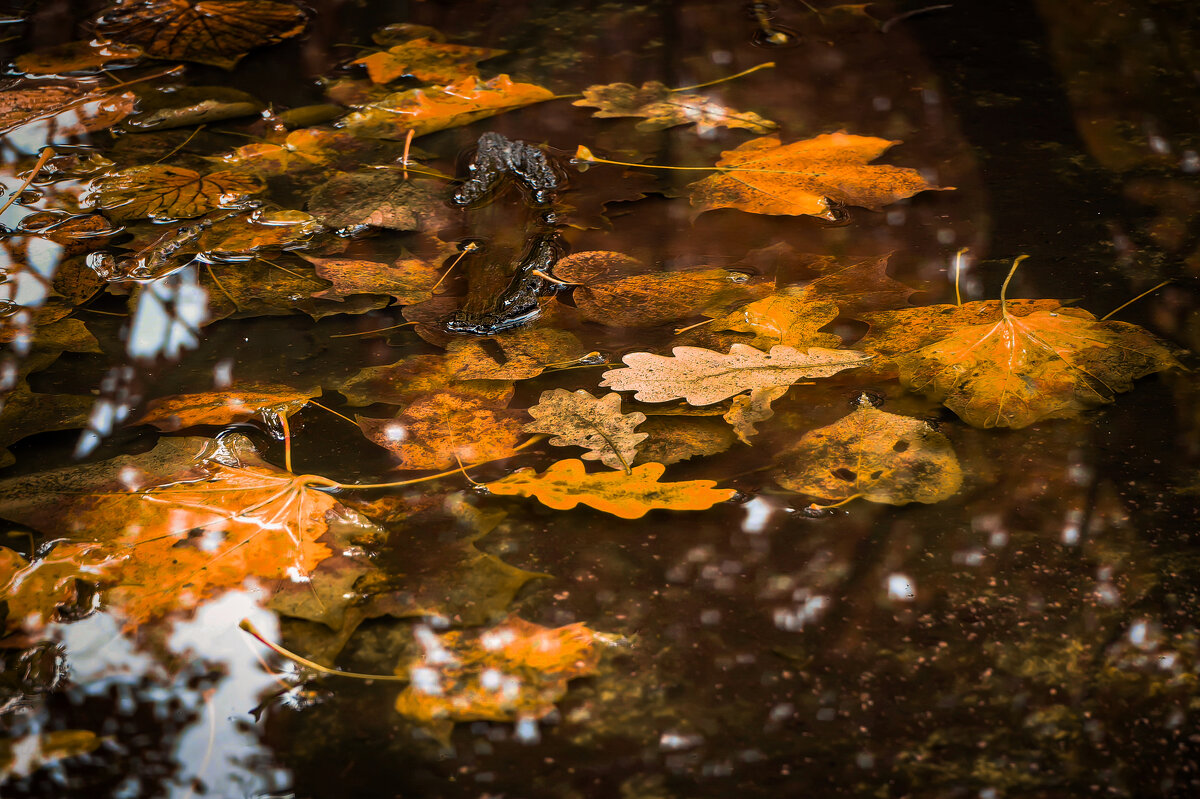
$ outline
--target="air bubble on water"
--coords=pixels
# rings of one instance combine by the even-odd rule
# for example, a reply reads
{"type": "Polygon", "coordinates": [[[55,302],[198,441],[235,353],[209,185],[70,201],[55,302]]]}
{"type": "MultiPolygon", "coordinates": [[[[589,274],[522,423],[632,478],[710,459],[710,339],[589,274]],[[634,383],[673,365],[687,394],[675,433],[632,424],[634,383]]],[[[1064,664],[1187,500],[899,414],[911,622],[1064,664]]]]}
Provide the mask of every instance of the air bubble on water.
{"type": "Polygon", "coordinates": [[[705,741],[702,735],[671,731],[664,731],[660,737],[659,748],[662,751],[682,751],[696,747],[700,745],[705,741]]]}
{"type": "Polygon", "coordinates": [[[214,388],[220,390],[229,388],[232,384],[233,380],[232,376],[234,361],[232,358],[226,358],[216,363],[213,368],[213,384],[214,388]]]}
{"type": "Polygon", "coordinates": [[[407,437],[407,430],[405,426],[398,422],[393,422],[384,426],[382,430],[384,438],[389,441],[396,443],[404,441],[407,437]]]}
{"type": "Polygon", "coordinates": [[[443,691],[439,672],[435,669],[422,666],[417,666],[409,669],[410,686],[416,692],[428,695],[441,695],[443,691]]]}
{"type": "Polygon", "coordinates": [[[771,502],[763,497],[757,497],[744,504],[743,508],[746,512],[746,516],[741,525],[743,532],[751,534],[761,533],[765,528],[770,517],[775,509],[771,502]]]}
{"type": "Polygon", "coordinates": [[[536,719],[528,717],[519,718],[514,729],[514,737],[523,744],[532,745],[538,743],[541,739],[539,726],[536,719]]]}

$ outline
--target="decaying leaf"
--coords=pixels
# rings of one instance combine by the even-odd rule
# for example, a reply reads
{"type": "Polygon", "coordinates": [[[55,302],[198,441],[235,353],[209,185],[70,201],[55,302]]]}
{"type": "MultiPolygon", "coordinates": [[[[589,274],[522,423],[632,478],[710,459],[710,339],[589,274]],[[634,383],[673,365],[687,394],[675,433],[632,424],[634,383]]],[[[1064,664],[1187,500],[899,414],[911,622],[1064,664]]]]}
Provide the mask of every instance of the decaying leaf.
{"type": "Polygon", "coordinates": [[[22,72],[37,75],[59,75],[71,72],[96,69],[113,61],[135,59],[141,57],[142,51],[138,46],[120,45],[110,41],[94,40],[78,40],[42,49],[18,56],[14,61],[16,68],[22,72]]]}
{"type": "Polygon", "coordinates": [[[591,450],[581,456],[585,460],[597,460],[614,469],[627,470],[634,461],[639,444],[647,437],[647,433],[633,431],[637,426],[646,420],[646,416],[639,412],[621,414],[621,398],[619,394],[610,393],[598,399],[585,390],[571,392],[561,388],[541,393],[538,404],[527,409],[535,421],[525,424],[523,429],[527,432],[553,434],[548,443],[554,446],[578,446],[591,450]]]}
{"type": "Polygon", "coordinates": [[[1019,317],[1002,310],[999,321],[965,327],[918,350],[896,356],[901,381],[906,387],[942,402],[967,423],[979,427],[1024,427],[1044,419],[1066,418],[1113,401],[1116,393],[1130,391],[1134,379],[1179,366],[1172,353],[1138,326],[1124,322],[1100,321],[1083,309],[1061,307],[1053,311],[1041,310],[1019,317]]]}
{"type": "Polygon", "coordinates": [[[451,631],[430,642],[421,654],[398,665],[397,674],[413,677],[411,683],[397,698],[396,711],[410,718],[427,723],[485,720],[506,721],[543,718],[554,710],[555,703],[565,695],[569,680],[595,673],[604,645],[615,645],[619,638],[594,632],[581,623],[551,629],[513,617],[500,625],[476,631],[451,631]]]}
{"type": "Polygon", "coordinates": [[[714,418],[674,416],[650,416],[640,427],[641,431],[648,434],[648,438],[639,445],[639,450],[635,463],[657,462],[666,465],[694,458],[717,454],[728,450],[736,439],[729,426],[714,418]]]}
{"type": "Polygon", "coordinates": [[[880,411],[863,398],[853,412],[831,425],[806,433],[787,455],[784,464],[776,473],[776,480],[785,488],[831,501],[843,501],[857,496],[874,502],[898,505],[914,502],[931,503],[942,501],[957,492],[962,482],[962,472],[949,439],[921,420],[880,411]]]}
{"type": "Polygon", "coordinates": [[[333,287],[311,295],[317,298],[335,300],[354,294],[380,294],[392,296],[401,304],[409,306],[432,298],[432,289],[437,283],[442,273],[441,267],[418,258],[408,257],[399,258],[390,264],[355,258],[322,258],[303,256],[314,265],[317,275],[333,283],[333,287]]]}
{"type": "Polygon", "coordinates": [[[147,218],[154,220],[184,219],[200,216],[215,209],[228,206],[262,190],[263,184],[253,176],[227,171],[216,172],[205,175],[190,169],[165,165],[146,165],[133,167],[98,178],[91,185],[81,200],[86,205],[104,210],[109,218],[119,221],[147,218]]]}
{"type": "Polygon", "coordinates": [[[897,142],[842,133],[832,133],[784,145],[774,136],[757,138],[723,154],[716,166],[723,171],[688,185],[691,203],[702,212],[727,207],[760,214],[793,215],[811,215],[833,220],[835,216],[830,204],[854,205],[875,209],[926,190],[938,188],[925,181],[916,170],[909,168],[868,164],[897,142]]]}
{"type": "Polygon", "coordinates": [[[730,409],[722,416],[732,427],[739,440],[749,445],[751,437],[757,434],[756,424],[769,419],[775,414],[770,404],[787,393],[789,386],[776,386],[768,388],[754,388],[747,394],[739,394],[732,399],[730,409]]]}
{"type": "Polygon", "coordinates": [[[489,344],[484,346],[478,338],[457,338],[447,346],[446,361],[460,379],[477,380],[519,380],[535,377],[552,365],[565,366],[577,363],[590,354],[574,334],[554,326],[544,317],[538,323],[486,338],[489,344]],[[498,345],[502,360],[492,353],[498,345]]]}
{"type": "Polygon", "coordinates": [[[533,469],[522,469],[485,486],[494,494],[507,495],[534,496],[547,506],[559,510],[569,510],[581,503],[621,518],[632,519],[640,518],[652,509],[691,510],[705,510],[732,497],[735,492],[731,489],[715,489],[716,481],[696,480],[667,483],[657,482],[666,469],[662,463],[647,463],[633,467],[630,473],[619,472],[585,473],[583,461],[567,458],[553,464],[544,472],[538,475],[533,469]]]}
{"type": "Polygon", "coordinates": [[[746,344],[760,349],[781,345],[798,348],[816,347],[835,348],[842,344],[842,338],[833,334],[820,332],[820,328],[832,322],[840,314],[836,301],[816,297],[809,287],[786,287],[756,301],[740,307],[713,321],[712,329],[754,333],[756,338],[746,344]]]}
{"type": "Polygon", "coordinates": [[[57,608],[73,605],[77,597],[76,581],[81,580],[96,583],[107,577],[117,566],[117,560],[97,544],[58,543],[53,550],[30,563],[13,550],[0,546],[0,617],[0,637],[17,630],[35,632],[54,619],[57,608]]]}
{"type": "Polygon", "coordinates": [[[431,41],[426,38],[418,38],[395,45],[386,51],[371,54],[352,62],[365,66],[372,81],[376,83],[388,83],[402,77],[411,76],[433,83],[450,83],[475,75],[477,62],[503,55],[508,51],[488,48],[462,46],[431,41]]]}
{"type": "Polygon", "coordinates": [[[752,112],[740,112],[724,107],[704,96],[675,91],[658,81],[648,81],[639,88],[627,83],[619,83],[591,86],[583,90],[584,99],[575,101],[573,105],[601,109],[593,113],[593,117],[642,117],[635,127],[642,131],[656,131],[676,126],[696,123],[701,133],[720,127],[744,129],[761,134],[776,128],[777,124],[752,112]]]}
{"type": "Polygon", "coordinates": [[[219,442],[196,438],[164,438],[148,453],[0,481],[0,515],[54,535],[72,534],[99,544],[121,561],[102,597],[133,626],[178,609],[190,609],[209,597],[257,578],[267,590],[276,581],[290,578],[303,579],[331,550],[315,541],[335,522],[369,526],[369,522],[317,487],[329,484],[324,479],[284,472],[261,460],[246,438],[231,434],[219,442]]]}
{"type": "Polygon", "coordinates": [[[26,81],[19,81],[0,85],[0,134],[6,134],[25,125],[44,120],[47,129],[39,135],[47,143],[54,143],[104,129],[114,125],[133,111],[135,98],[132,92],[106,94],[72,84],[26,81]]]}
{"type": "Polygon", "coordinates": [[[246,92],[223,86],[169,86],[138,90],[138,112],[124,121],[123,128],[140,132],[146,132],[198,125],[206,125],[225,120],[261,114],[267,107],[262,101],[246,92]]]}
{"type": "Polygon", "coordinates": [[[652,272],[635,259],[620,253],[601,251],[591,251],[566,256],[555,265],[554,274],[559,280],[577,284],[572,299],[583,318],[615,326],[651,327],[695,315],[709,308],[723,308],[761,296],[769,290],[769,285],[741,272],[717,268],[707,268],[652,272]]]}
{"type": "Polygon", "coordinates": [[[118,0],[95,21],[97,31],[119,43],[139,45],[149,57],[189,61],[231,68],[251,49],[284,40],[302,33],[307,21],[305,13],[294,4],[270,0],[118,0]]]}
{"type": "Polygon", "coordinates": [[[517,412],[494,410],[473,397],[447,392],[419,399],[410,404],[394,419],[377,419],[358,417],[359,426],[368,439],[392,452],[398,460],[396,468],[403,470],[448,469],[460,462],[466,464],[508,457],[522,438],[521,425],[517,412]]]}
{"type": "Polygon", "coordinates": [[[156,399],[149,403],[145,413],[133,424],[151,424],[163,431],[174,431],[198,425],[225,425],[257,417],[271,423],[280,415],[289,416],[304,407],[309,399],[321,395],[321,388],[299,389],[283,385],[249,384],[232,390],[177,395],[156,399]]]}
{"type": "MultiPolygon", "coordinates": [[[[1001,318],[1001,303],[997,300],[966,302],[961,305],[940,304],[874,312],[857,317],[870,325],[867,333],[853,346],[857,349],[881,356],[890,356],[919,349],[968,326],[995,323],[1001,318]]],[[[1049,299],[1019,299],[1005,301],[1009,316],[1022,317],[1038,311],[1052,311],[1063,306],[1060,301],[1049,299]]]]}
{"type": "Polygon", "coordinates": [[[422,396],[447,390],[452,386],[455,394],[469,395],[480,401],[481,408],[505,408],[514,394],[513,381],[504,379],[483,379],[463,380],[459,379],[454,365],[446,357],[437,355],[421,355],[403,359],[391,364],[364,368],[338,388],[351,405],[367,405],[378,402],[405,406],[422,396]]]}
{"type": "Polygon", "coordinates": [[[244,262],[250,255],[269,250],[291,250],[303,247],[325,227],[310,215],[302,211],[290,210],[260,210],[250,214],[240,214],[214,224],[203,232],[196,243],[199,251],[218,258],[244,262]]]}
{"type": "Polygon", "coordinates": [[[505,74],[486,81],[471,77],[444,87],[416,89],[395,93],[378,102],[370,104],[347,116],[342,124],[356,135],[373,138],[404,138],[410,129],[417,136],[466,124],[507,111],[552,99],[553,93],[539,86],[514,82],[505,74]]]}
{"type": "Polygon", "coordinates": [[[649,353],[632,353],[622,357],[626,367],[604,372],[601,386],[620,391],[636,391],[634,399],[645,402],[662,402],[682,398],[692,405],[702,406],[712,404],[750,389],[789,385],[801,379],[830,376],[846,369],[865,364],[871,357],[850,351],[812,348],[805,352],[787,346],[774,346],[769,353],[735,343],[728,354],[692,347],[675,347],[672,356],[662,356],[649,353]]]}
{"type": "Polygon", "coordinates": [[[383,170],[366,170],[361,172],[338,174],[316,189],[309,200],[308,209],[321,222],[335,229],[351,228],[362,225],[405,231],[436,229],[448,216],[441,188],[435,188],[432,181],[403,180],[399,173],[383,170]]]}

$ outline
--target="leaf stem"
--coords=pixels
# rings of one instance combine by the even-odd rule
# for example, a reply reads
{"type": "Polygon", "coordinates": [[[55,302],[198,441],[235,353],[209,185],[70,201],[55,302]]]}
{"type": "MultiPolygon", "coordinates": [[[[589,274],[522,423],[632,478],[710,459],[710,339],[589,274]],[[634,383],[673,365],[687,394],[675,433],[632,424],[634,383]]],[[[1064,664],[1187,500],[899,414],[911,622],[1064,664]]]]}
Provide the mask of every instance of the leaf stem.
{"type": "Polygon", "coordinates": [[[841,507],[863,496],[861,493],[856,493],[838,502],[832,504],[824,505],[816,503],[812,503],[807,507],[811,509],[824,510],[841,507]]]}
{"type": "Polygon", "coordinates": [[[330,408],[314,400],[310,399],[308,403],[324,410],[358,427],[359,427],[358,423],[337,411],[330,408]]]}
{"type": "MultiPolygon", "coordinates": [[[[386,483],[364,484],[346,484],[320,478],[323,482],[319,484],[338,490],[355,490],[400,487],[425,482],[460,473],[462,467],[427,476],[406,480],[386,483]]],[[[544,440],[547,436],[539,435],[533,437],[512,449],[512,453],[529,447],[544,440]]],[[[471,468],[511,457],[508,454],[498,458],[467,464],[471,468]]]]}
{"type": "Polygon", "coordinates": [[[1008,317],[1006,309],[1006,291],[1011,280],[1021,262],[1029,257],[1028,255],[1021,255],[1015,258],[1011,268],[1002,286],[1000,294],[1000,298],[1002,315],[1002,319],[1007,320],[1008,317]]]}
{"type": "Polygon", "coordinates": [[[449,266],[434,285],[430,289],[431,294],[438,288],[445,279],[458,264],[468,253],[478,249],[478,245],[473,241],[467,243],[459,254],[449,266]]]}
{"type": "Polygon", "coordinates": [[[264,637],[248,619],[243,619],[239,624],[239,628],[246,632],[276,653],[305,667],[317,672],[334,676],[373,681],[375,680],[409,682],[408,677],[396,675],[376,675],[345,671],[339,671],[322,665],[292,652],[264,637]]]}
{"type": "Polygon", "coordinates": [[[955,256],[954,269],[954,283],[956,299],[956,306],[962,307],[960,288],[960,278],[962,266],[962,259],[963,255],[969,252],[969,248],[963,247],[958,250],[955,256]]]}
{"type": "Polygon", "coordinates": [[[411,325],[418,324],[410,320],[402,323],[382,328],[352,333],[342,334],[334,334],[329,336],[329,338],[341,338],[362,336],[369,335],[374,333],[383,332],[411,325]]]}
{"type": "Polygon", "coordinates": [[[292,442],[291,438],[290,427],[285,413],[280,413],[278,416],[283,433],[284,439],[284,464],[285,470],[289,473],[293,473],[292,462],[292,442]]]}
{"type": "Polygon", "coordinates": [[[670,89],[671,92],[682,92],[710,86],[733,80],[766,68],[773,68],[777,65],[773,62],[765,62],[733,75],[707,82],[690,86],[670,89]]]}
{"type": "Polygon", "coordinates": [[[1100,321],[1105,321],[1120,311],[1144,297],[1154,292],[1172,282],[1173,278],[1168,278],[1150,289],[1140,294],[1124,303],[1100,318],[1100,321]]]}
{"type": "Polygon", "coordinates": [[[7,211],[20,196],[30,185],[45,164],[55,153],[53,147],[44,147],[39,157],[32,170],[18,189],[12,192],[7,202],[0,209],[0,215],[7,211]]]}

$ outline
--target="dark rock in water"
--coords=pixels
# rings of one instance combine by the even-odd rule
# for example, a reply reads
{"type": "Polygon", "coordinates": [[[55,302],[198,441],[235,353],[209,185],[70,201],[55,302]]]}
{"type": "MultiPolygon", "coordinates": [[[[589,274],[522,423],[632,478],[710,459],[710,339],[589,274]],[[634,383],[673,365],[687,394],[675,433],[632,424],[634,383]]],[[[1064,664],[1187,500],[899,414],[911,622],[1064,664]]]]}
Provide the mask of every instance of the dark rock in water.
{"type": "Polygon", "coordinates": [[[480,135],[477,151],[469,167],[471,177],[453,193],[452,202],[458,205],[468,205],[478,202],[494,192],[507,175],[515,179],[536,206],[553,203],[561,181],[545,152],[536,146],[520,141],[511,141],[499,133],[488,132],[480,135]]]}

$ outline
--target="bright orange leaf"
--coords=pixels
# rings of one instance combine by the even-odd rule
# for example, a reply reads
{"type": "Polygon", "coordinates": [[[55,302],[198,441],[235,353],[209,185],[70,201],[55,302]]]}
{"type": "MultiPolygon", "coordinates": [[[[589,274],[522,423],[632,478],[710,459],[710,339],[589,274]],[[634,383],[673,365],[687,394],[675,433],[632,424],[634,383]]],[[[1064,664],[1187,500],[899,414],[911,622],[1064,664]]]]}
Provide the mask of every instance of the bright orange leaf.
{"type": "Polygon", "coordinates": [[[898,142],[838,132],[787,144],[772,136],[751,140],[733,150],[725,151],[717,164],[719,173],[688,185],[691,204],[703,211],[727,207],[760,214],[793,215],[811,215],[833,220],[835,216],[830,204],[854,205],[875,209],[926,190],[938,188],[926,182],[916,170],[909,168],[868,164],[898,142]]]}
{"type": "Polygon", "coordinates": [[[621,518],[632,519],[640,518],[652,509],[691,510],[705,510],[732,497],[734,489],[715,489],[716,481],[696,480],[667,483],[658,482],[666,467],[659,463],[646,463],[633,467],[630,473],[615,471],[587,474],[580,459],[566,459],[553,464],[544,472],[538,475],[533,469],[522,469],[486,486],[493,494],[534,496],[547,506],[559,510],[569,510],[581,503],[621,518]]]}
{"type": "Polygon", "coordinates": [[[471,47],[434,42],[426,38],[419,38],[396,45],[385,51],[371,54],[352,62],[365,66],[374,83],[388,83],[402,77],[411,76],[433,83],[450,83],[475,75],[477,62],[503,55],[508,51],[488,48],[471,47]]]}
{"type": "Polygon", "coordinates": [[[396,711],[419,722],[454,722],[479,720],[508,721],[543,718],[554,710],[555,703],[565,695],[570,680],[596,673],[604,645],[615,646],[619,638],[594,632],[581,623],[551,629],[513,617],[498,626],[474,631],[452,631],[439,636],[435,646],[427,646],[421,654],[400,663],[396,674],[414,677],[412,683],[397,698],[396,711]]]}
{"type": "Polygon", "coordinates": [[[105,552],[104,548],[96,544],[58,543],[53,550],[30,563],[13,550],[0,546],[0,600],[7,612],[0,624],[0,633],[7,634],[17,630],[34,633],[53,620],[57,609],[74,603],[77,597],[76,580],[99,582],[112,573],[118,565],[118,559],[105,552]]]}
{"type": "Polygon", "coordinates": [[[257,417],[272,422],[280,415],[288,416],[298,411],[312,398],[321,394],[321,388],[303,390],[281,385],[249,384],[232,390],[177,395],[156,399],[149,403],[146,412],[133,424],[151,424],[163,431],[174,431],[198,425],[225,425],[257,417]]]}

